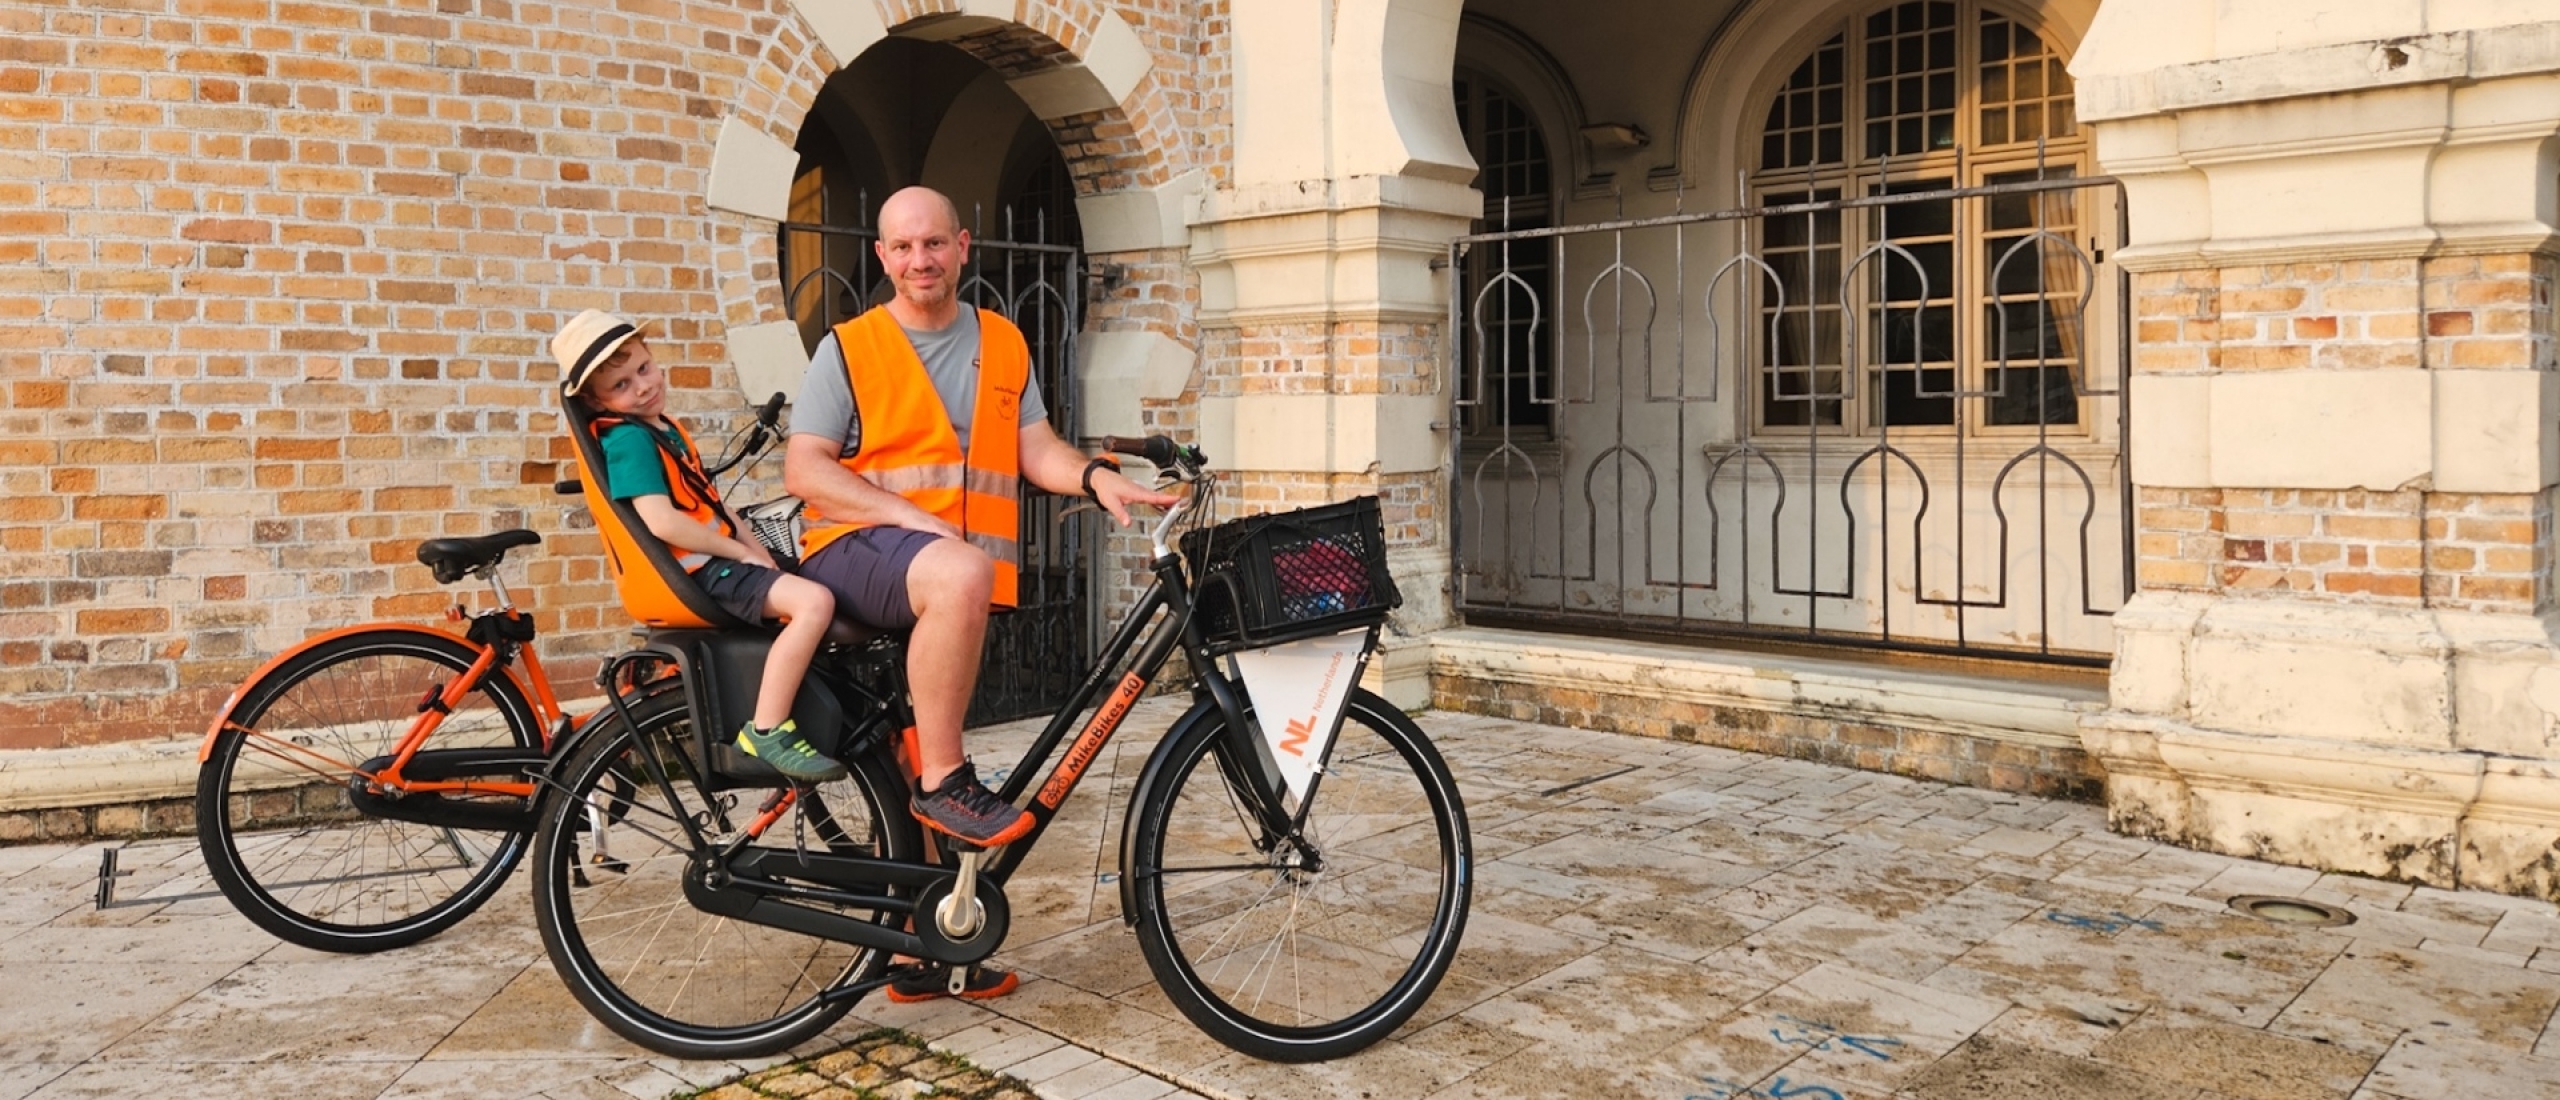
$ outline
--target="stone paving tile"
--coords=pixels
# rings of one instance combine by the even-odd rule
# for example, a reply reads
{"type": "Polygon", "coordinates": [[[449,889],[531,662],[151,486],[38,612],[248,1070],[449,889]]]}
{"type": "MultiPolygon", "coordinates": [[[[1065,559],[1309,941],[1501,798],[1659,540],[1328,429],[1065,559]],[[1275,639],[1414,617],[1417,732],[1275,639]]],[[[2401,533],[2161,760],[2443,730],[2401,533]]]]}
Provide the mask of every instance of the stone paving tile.
{"type": "Polygon", "coordinates": [[[2119,1067],[1977,1037],[1911,1078],[1898,1094],[1916,1100],[2201,1100],[2202,1090],[2181,1084],[2158,1081],[2119,1067]]]}
{"type": "MultiPolygon", "coordinates": [[[[476,1060],[419,1062],[395,1079],[382,1094],[381,1100],[484,1100],[495,1092],[518,1096],[532,1096],[586,1081],[596,1081],[629,1064],[621,1058],[592,1057],[530,1059],[506,1064],[501,1074],[493,1074],[489,1065],[476,1060]],[[502,1082],[493,1088],[493,1075],[502,1082]]],[[[660,1098],[693,1084],[643,1065],[673,1083],[649,1095],[660,1098]]]]}
{"type": "Polygon", "coordinates": [[[2549,1100],[2560,1095],[2560,1060],[2519,1056],[2510,1049],[2453,1038],[2412,1034],[2393,1046],[2367,1080],[2372,1089],[2403,1097],[2459,1097],[2465,1100],[2549,1100]]]}
{"type": "Polygon", "coordinates": [[[2093,1023],[2077,1015],[2014,1004],[1976,1034],[1982,1038],[2073,1057],[2087,1057],[2099,1046],[2120,1033],[2125,1021],[2117,1020],[2112,1026],[2093,1023]]]}
{"type": "Polygon", "coordinates": [[[2091,1052],[2096,1060],[2136,1071],[2156,1080],[2187,1083],[2236,1100],[2344,1100],[2377,1064],[2374,1056],[2308,1040],[2291,1038],[2251,1028],[2153,1014],[2100,1043],[2091,1052]]]}
{"type": "Polygon", "coordinates": [[[2385,1026],[2395,1025],[2427,1038],[2448,1037],[2493,1045],[2519,1056],[2531,1050],[2560,1006],[2560,984],[2535,974],[2466,957],[2364,943],[2351,946],[2296,998],[2285,1014],[2316,1012],[2353,1018],[2385,1026]]]}
{"type": "Polygon", "coordinates": [[[522,962],[509,966],[476,965],[433,959],[422,953],[367,956],[359,967],[344,959],[324,962],[255,962],[237,968],[99,1055],[104,1061],[415,1061],[423,1057],[525,968],[522,962]]]}
{"type": "Polygon", "coordinates": [[[27,1100],[130,1100],[135,1097],[291,1097],[295,1100],[373,1100],[383,1094],[408,1065],[398,1061],[274,1061],[254,1063],[197,1060],[153,1061],[95,1062],[80,1065],[27,1095],[27,1100]]]}
{"type": "MultiPolygon", "coordinates": [[[[19,1100],[73,1068],[76,1063],[14,1063],[0,1060],[0,1100],[19,1100]]],[[[0,863],[0,873],[5,873],[5,865],[0,863]]]]}
{"type": "Polygon", "coordinates": [[[1939,970],[1974,946],[1962,940],[1915,930],[1903,922],[1888,922],[1856,911],[1815,904],[1749,936],[1748,942],[1764,947],[1847,961],[1882,975],[1917,980],[1939,970]]]}
{"type": "Polygon", "coordinates": [[[1837,963],[1827,963],[1793,979],[1754,1002],[1722,1029],[1729,1035],[1759,1037],[1802,1055],[1790,1065],[1805,1077],[1849,1084],[1887,1094],[1915,1071],[1936,1061],[2005,1012],[2008,1004],[1896,980],[1837,963]]]}
{"type": "Polygon", "coordinates": [[[9,962],[5,963],[9,1005],[0,1015],[0,1063],[86,1063],[185,1003],[238,967],[226,962],[161,962],[103,965],[92,962],[9,962]]]}

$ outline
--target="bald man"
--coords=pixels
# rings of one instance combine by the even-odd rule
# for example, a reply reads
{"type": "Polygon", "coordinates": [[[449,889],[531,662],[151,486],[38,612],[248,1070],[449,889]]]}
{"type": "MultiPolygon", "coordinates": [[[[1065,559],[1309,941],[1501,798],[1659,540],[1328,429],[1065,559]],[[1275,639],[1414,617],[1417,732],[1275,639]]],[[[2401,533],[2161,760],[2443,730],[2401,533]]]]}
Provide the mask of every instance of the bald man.
{"type": "MultiPolygon", "coordinates": [[[[896,293],[889,302],[837,327],[817,347],[793,412],[785,463],[785,487],[808,504],[803,573],[834,591],[840,608],[877,627],[910,628],[908,681],[915,711],[919,780],[912,811],[927,826],[970,844],[998,845],[1020,838],[1033,820],[983,787],[963,750],[962,723],[975,684],[986,625],[992,608],[1014,606],[1019,550],[1019,485],[1023,481],[1055,493],[1088,495],[1124,527],[1132,504],[1167,506],[1176,500],[1123,477],[1112,460],[1087,456],[1051,429],[1020,330],[997,313],[962,306],[956,294],[971,244],[948,197],[914,186],[893,194],[882,208],[875,251],[896,293]]],[[[1005,990],[978,991],[974,978],[963,995],[990,996],[1005,990]]]]}

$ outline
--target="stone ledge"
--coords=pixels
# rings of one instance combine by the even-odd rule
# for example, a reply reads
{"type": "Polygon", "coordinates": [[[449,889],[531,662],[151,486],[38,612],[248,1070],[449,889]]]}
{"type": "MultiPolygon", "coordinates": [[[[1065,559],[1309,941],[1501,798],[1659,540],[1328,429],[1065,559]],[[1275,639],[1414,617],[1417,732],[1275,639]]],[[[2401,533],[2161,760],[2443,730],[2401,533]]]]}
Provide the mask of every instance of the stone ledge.
{"type": "MultiPolygon", "coordinates": [[[[198,769],[197,753],[205,738],[201,733],[177,737],[70,748],[0,751],[0,844],[151,836],[191,831],[198,769]]],[[[604,705],[601,696],[562,701],[572,714],[604,705]]]]}
{"type": "Polygon", "coordinates": [[[2095,802],[2103,777],[2080,745],[2079,723],[2104,705],[2104,690],[2092,686],[1997,680],[1932,670],[1807,657],[1466,627],[1431,634],[1434,705],[1528,720],[1713,744],[1976,786],[2095,802]]]}
{"type": "Polygon", "coordinates": [[[2118,832],[2236,856],[2450,888],[2475,888],[2560,901],[2560,763],[2457,749],[2439,750],[2205,729],[2175,721],[2111,712],[2089,716],[2082,731],[2090,755],[2106,769],[2110,828],[2118,832]]]}
{"type": "Polygon", "coordinates": [[[198,735],[74,748],[0,751],[0,813],[146,801],[193,796],[198,768],[196,753],[204,738],[198,735]]]}

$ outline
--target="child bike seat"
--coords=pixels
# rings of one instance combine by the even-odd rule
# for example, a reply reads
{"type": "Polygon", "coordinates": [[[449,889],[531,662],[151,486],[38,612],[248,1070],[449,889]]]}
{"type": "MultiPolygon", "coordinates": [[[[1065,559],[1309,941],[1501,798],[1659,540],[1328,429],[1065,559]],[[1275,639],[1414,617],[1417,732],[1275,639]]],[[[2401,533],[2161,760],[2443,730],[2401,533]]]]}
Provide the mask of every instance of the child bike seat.
{"type": "Polygon", "coordinates": [[[629,501],[610,497],[601,473],[606,468],[595,424],[596,412],[576,396],[562,396],[562,408],[579,469],[581,490],[604,543],[609,568],[625,611],[643,623],[660,628],[762,628],[762,624],[742,621],[708,597],[679,562],[676,553],[650,531],[629,501]]]}

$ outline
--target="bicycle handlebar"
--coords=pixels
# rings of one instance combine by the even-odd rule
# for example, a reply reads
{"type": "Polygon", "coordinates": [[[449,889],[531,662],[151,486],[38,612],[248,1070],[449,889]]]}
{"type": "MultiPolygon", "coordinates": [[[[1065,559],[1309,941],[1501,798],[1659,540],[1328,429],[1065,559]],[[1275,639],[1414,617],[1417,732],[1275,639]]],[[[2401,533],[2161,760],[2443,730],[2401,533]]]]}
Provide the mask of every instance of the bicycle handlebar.
{"type": "Polygon", "coordinates": [[[1187,481],[1207,464],[1207,457],[1198,447],[1180,444],[1164,434],[1143,437],[1104,436],[1101,444],[1106,452],[1140,458],[1160,468],[1179,470],[1187,481]]]}
{"type": "Polygon", "coordinates": [[[780,411],[787,399],[786,393],[776,391],[757,409],[748,436],[736,454],[707,469],[708,476],[716,478],[723,475],[740,464],[759,456],[775,438],[780,411]]]}

